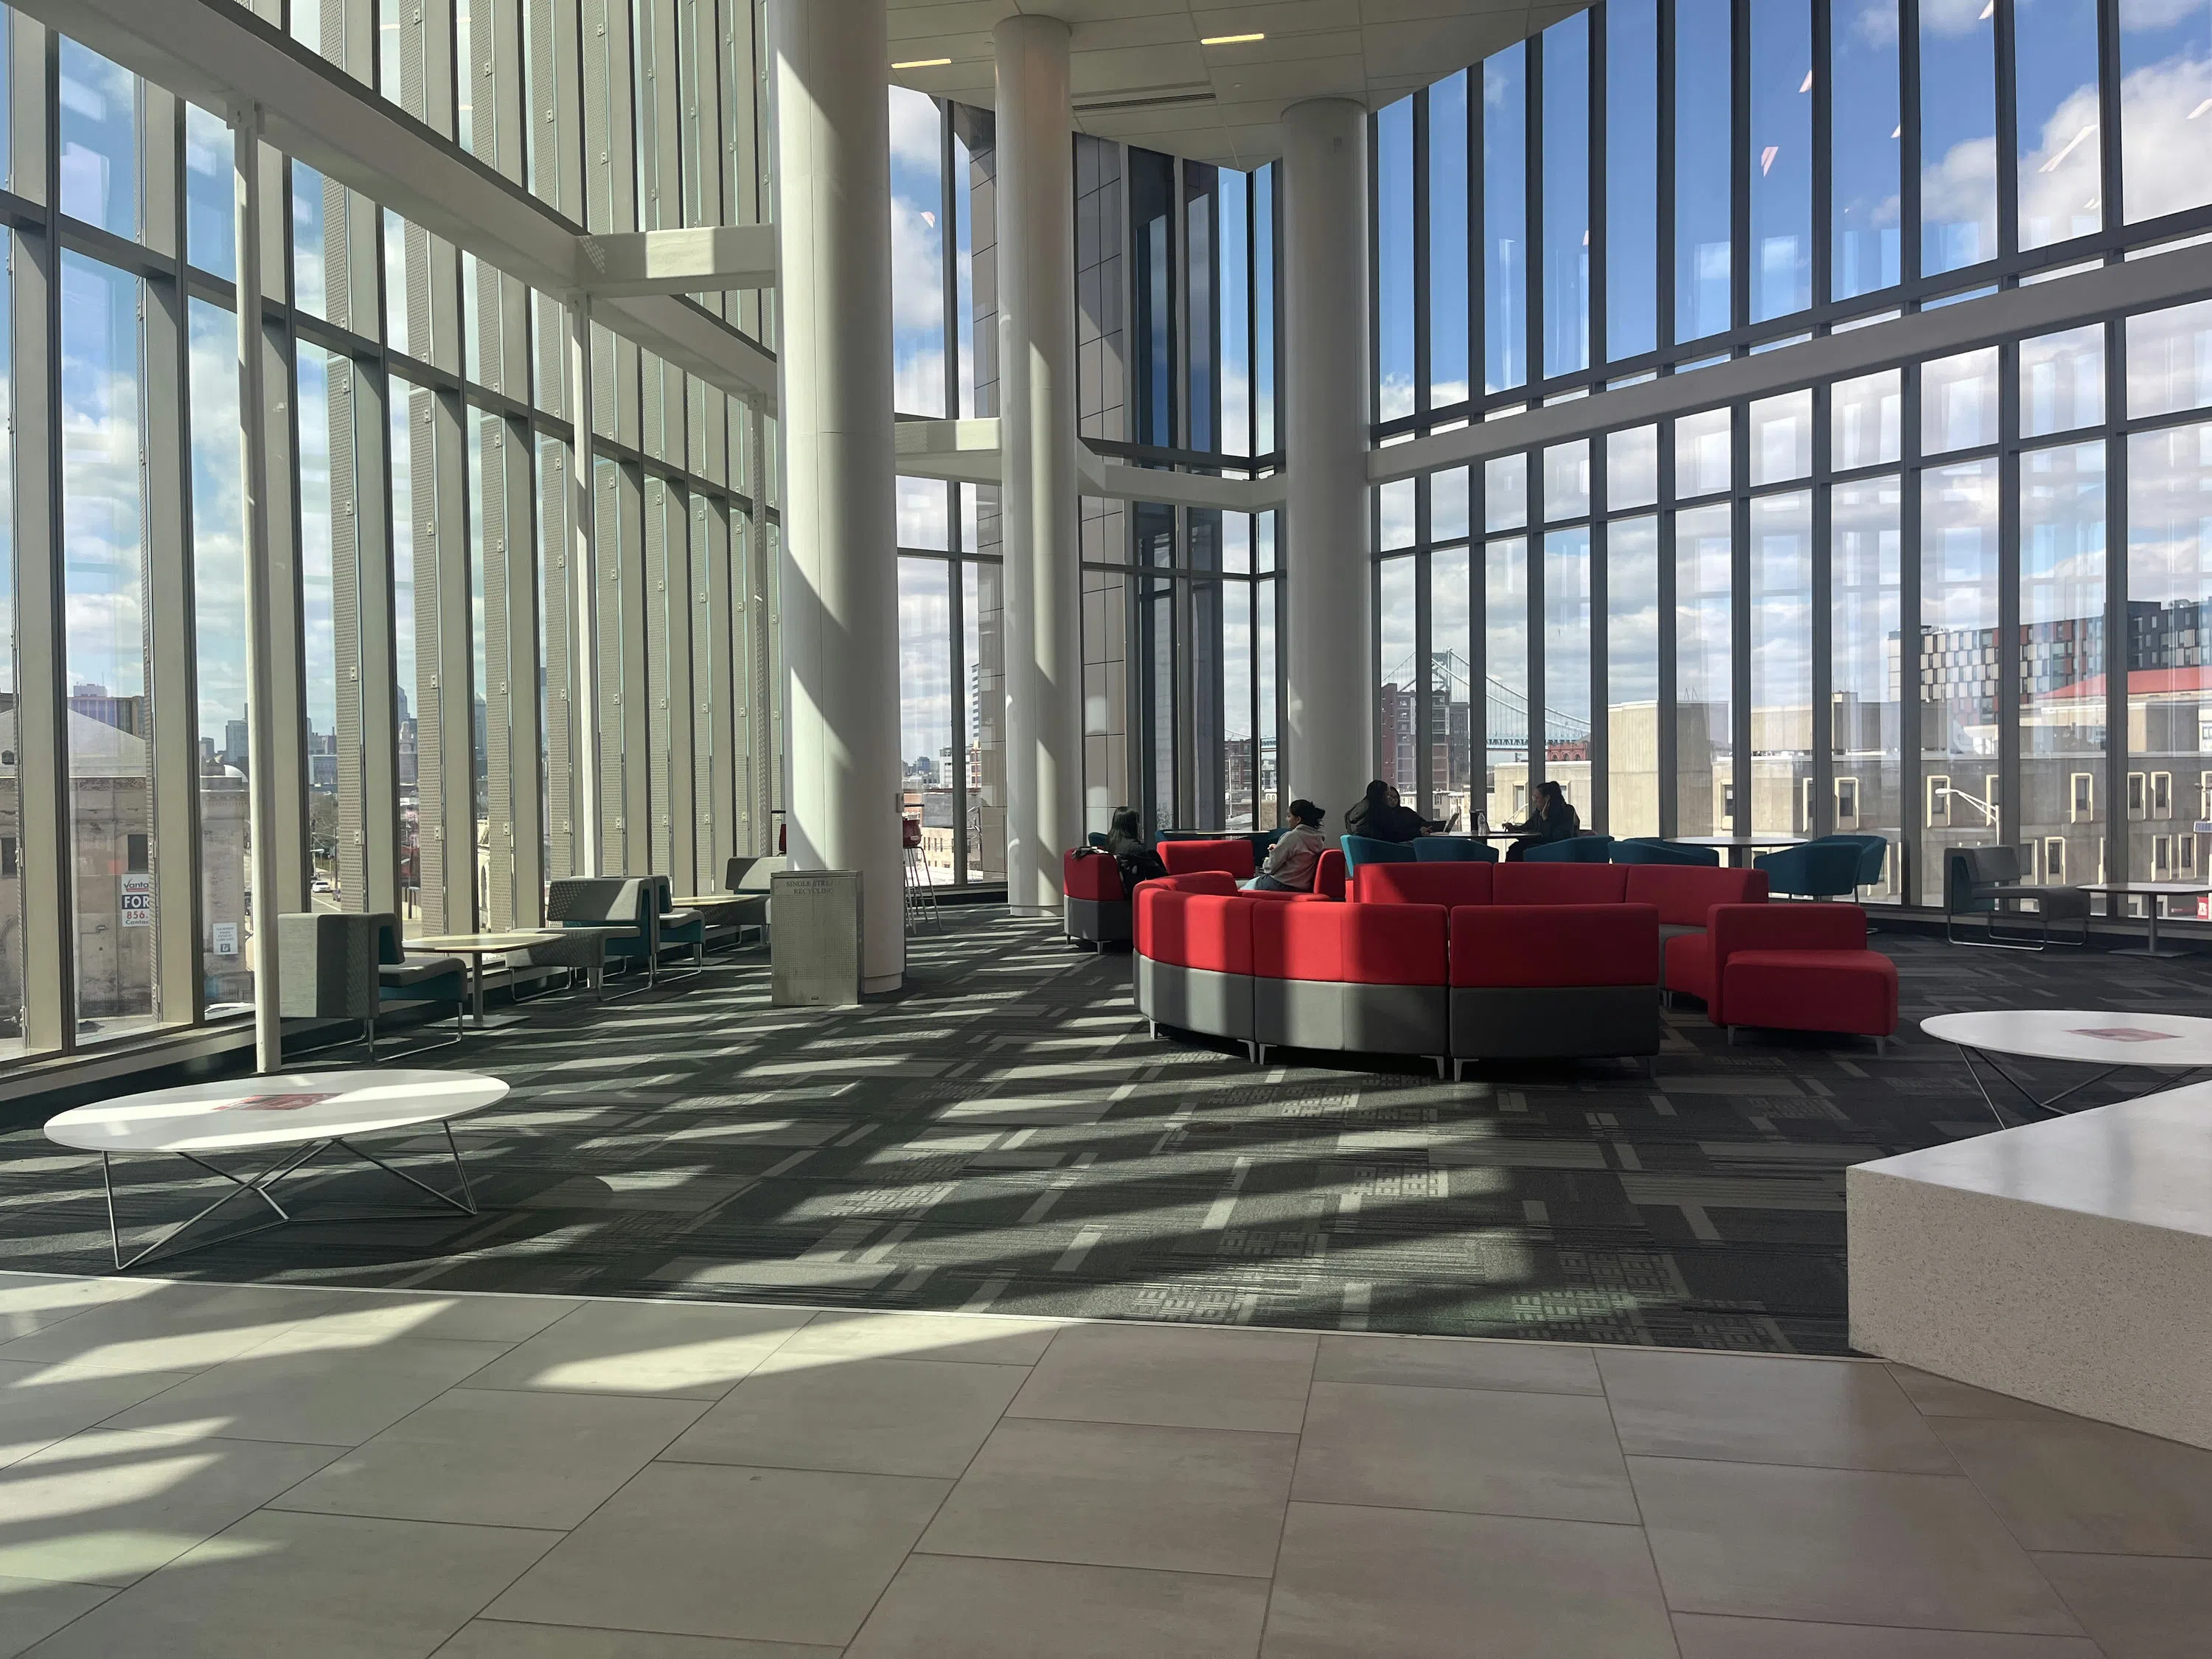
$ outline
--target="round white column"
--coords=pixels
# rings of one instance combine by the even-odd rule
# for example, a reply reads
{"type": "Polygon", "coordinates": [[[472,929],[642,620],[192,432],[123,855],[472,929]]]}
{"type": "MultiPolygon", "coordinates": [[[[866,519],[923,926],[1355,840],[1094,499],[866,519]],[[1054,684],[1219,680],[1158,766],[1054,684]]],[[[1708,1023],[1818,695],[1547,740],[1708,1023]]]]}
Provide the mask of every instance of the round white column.
{"type": "Polygon", "coordinates": [[[1062,851],[1084,844],[1079,530],[1078,500],[1073,144],[1068,25],[1050,16],[1016,15],[1000,21],[993,34],[996,64],[996,183],[1006,647],[1008,904],[1016,914],[1060,914],[1062,851]]]}
{"type": "Polygon", "coordinates": [[[1343,815],[1374,775],[1373,627],[1366,465],[1370,398],[1368,117],[1360,104],[1338,98],[1297,103],[1285,112],[1283,269],[1285,312],[1283,359],[1285,464],[1288,475],[1285,617],[1286,763],[1281,775],[1285,802],[1301,794],[1327,810],[1328,834],[1340,833],[1343,815]]]}
{"type": "Polygon", "coordinates": [[[787,678],[787,847],[794,868],[858,870],[863,879],[865,991],[896,989],[903,968],[903,853],[901,846],[888,112],[888,46],[885,0],[771,0],[780,256],[778,392],[785,468],[781,611],[787,678]]]}

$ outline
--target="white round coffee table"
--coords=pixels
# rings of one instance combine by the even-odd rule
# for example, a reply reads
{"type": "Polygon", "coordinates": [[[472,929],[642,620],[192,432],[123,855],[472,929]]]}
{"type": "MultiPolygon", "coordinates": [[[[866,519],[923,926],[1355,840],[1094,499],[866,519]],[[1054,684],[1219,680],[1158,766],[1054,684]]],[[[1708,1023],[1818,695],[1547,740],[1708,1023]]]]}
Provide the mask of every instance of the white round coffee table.
{"type": "Polygon", "coordinates": [[[509,1092],[507,1083],[481,1075],[435,1070],[377,1070],[289,1073],[187,1085],[125,1097],[65,1111],[46,1123],[45,1133],[55,1144],[100,1153],[114,1262],[118,1270],[137,1265],[229,1201],[250,1193],[268,1206],[277,1219],[205,1243],[228,1242],[293,1219],[270,1194],[276,1182],[333,1147],[352,1153],[465,1215],[477,1212],[449,1122],[495,1104],[509,1092]],[[121,1253],[111,1174],[112,1156],[129,1152],[171,1153],[235,1184],[233,1189],[125,1260],[121,1253]],[[357,1138],[435,1124],[443,1129],[459,1184],[460,1197],[443,1193],[355,1144],[357,1138]],[[256,1175],[239,1176],[207,1161],[211,1155],[282,1148],[281,1156],[256,1175]]]}
{"type": "Polygon", "coordinates": [[[2212,1066],[2212,1018],[2173,1014],[2071,1010],[2003,1010],[1943,1014],[1922,1020],[1920,1028],[1927,1036],[1956,1045],[1999,1127],[2009,1127],[1984,1082],[1976,1058],[2039,1111],[2057,1114],[2063,1100],[2125,1068],[2185,1072],[2212,1066]],[[1997,1061],[1996,1055],[2093,1066],[2100,1068],[2081,1082],[2046,1098],[2039,1097],[1997,1061]]]}

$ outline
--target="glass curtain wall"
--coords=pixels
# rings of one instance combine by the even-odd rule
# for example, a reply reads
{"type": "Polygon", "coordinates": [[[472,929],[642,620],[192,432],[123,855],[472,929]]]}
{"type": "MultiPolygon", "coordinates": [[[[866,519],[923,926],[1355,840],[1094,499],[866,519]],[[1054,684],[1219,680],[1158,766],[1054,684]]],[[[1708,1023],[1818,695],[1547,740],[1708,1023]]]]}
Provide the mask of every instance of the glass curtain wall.
{"type": "MultiPolygon", "coordinates": [[[[410,932],[532,923],[549,878],[578,872],[573,580],[593,580],[628,628],[600,727],[623,733],[657,701],[666,716],[620,743],[641,764],[604,818],[611,867],[662,870],[684,890],[719,886],[727,856],[771,849],[774,775],[763,556],[773,505],[757,497],[773,434],[734,400],[605,332],[594,343],[596,462],[616,479],[593,571],[571,574],[566,319],[559,304],[284,156],[264,156],[267,309],[255,338],[269,376],[267,408],[240,410],[232,136],[221,120],[64,35],[0,9],[11,111],[10,259],[0,290],[0,392],[8,402],[0,500],[0,1055],[46,1055],[244,1014],[254,993],[254,933],[274,915],[313,909],[393,911],[410,932]],[[247,708],[240,417],[258,416],[269,463],[274,563],[297,580],[276,594],[276,707],[247,708]],[[252,891],[246,796],[253,713],[276,726],[277,891],[252,891]],[[24,894],[25,867],[55,872],[35,898],[24,894]]],[[[391,98],[452,146],[586,228],[608,231],[759,220],[757,9],[744,0],[430,9],[440,42],[372,0],[288,6],[291,35],[370,97],[391,98]],[[584,76],[569,46],[587,33],[617,75],[584,76]],[[653,86],[686,87],[684,118],[653,108],[653,86]]],[[[757,339],[769,323],[760,295],[708,295],[699,303],[757,339]]]]}
{"type": "MultiPolygon", "coordinates": [[[[1279,720],[1276,615],[1277,514],[1226,510],[1171,486],[1170,476],[1259,481],[1275,472],[1278,167],[1243,173],[1079,135],[1075,139],[1079,437],[1123,488],[1082,500],[1085,793],[1087,828],[1103,833],[1119,807],[1134,806],[1149,831],[1273,829],[1279,821],[1275,755],[1279,720]]],[[[1429,391],[1407,380],[1411,341],[1393,337],[1389,397],[1426,408],[1429,391]]],[[[1411,222],[1410,185],[1385,206],[1395,235],[1411,222]]],[[[1412,661],[1402,664],[1407,705],[1415,701],[1412,661]]]]}
{"type": "Polygon", "coordinates": [[[1831,368],[1751,398],[1700,399],[1697,370],[1865,327],[1861,362],[1882,362],[1893,319],[2046,282],[2088,289],[2100,270],[2212,235],[2212,173],[2196,165],[2212,99],[2212,10],[2058,0],[1918,7],[1606,0],[1376,115],[1376,291],[1411,297],[1410,359],[1377,364],[1376,443],[1460,433],[1461,463],[1375,488],[1380,757],[1392,777],[1449,817],[1459,732],[1486,763],[1478,802],[1494,819],[1522,810],[1533,780],[1556,777],[1590,823],[1616,835],[1881,836],[1889,849],[1870,899],[1940,904],[1945,848],[2002,842],[2041,879],[2185,878],[2205,866],[2196,822],[2212,819],[2212,668],[2200,661],[2212,464],[2212,301],[2104,312],[2051,331],[1992,327],[1968,348],[1841,376],[1831,368]],[[1424,726],[1392,705],[1407,665],[1429,659],[1449,689],[1424,726]],[[1452,276],[1417,257],[1467,224],[1482,247],[1452,276]],[[1581,398],[1582,429],[1547,406],[1540,441],[1518,437],[1524,411],[1581,398]],[[1471,361],[1485,364],[1484,388],[1454,397],[1471,361]],[[1485,107],[1468,131],[1465,87],[1480,84],[1485,107]]]}

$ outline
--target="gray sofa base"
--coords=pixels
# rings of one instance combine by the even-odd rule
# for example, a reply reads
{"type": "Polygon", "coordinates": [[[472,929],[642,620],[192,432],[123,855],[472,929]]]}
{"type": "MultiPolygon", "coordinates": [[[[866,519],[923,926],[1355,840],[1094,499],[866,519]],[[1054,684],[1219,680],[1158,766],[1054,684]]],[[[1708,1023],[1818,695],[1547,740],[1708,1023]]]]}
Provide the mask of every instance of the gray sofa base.
{"type": "Polygon", "coordinates": [[[1444,988],[1261,978],[1254,981],[1255,1038],[1262,1051],[1270,1046],[1353,1052],[1424,1054],[1442,1057],[1449,1052],[1444,988]]]}
{"type": "Polygon", "coordinates": [[[1453,988],[1450,993],[1450,1053],[1458,1060],[1554,1058],[1593,1058],[1651,1055],[1659,1050],[1661,1029],[1657,987],[1647,985],[1627,987],[1453,988]]]}
{"type": "Polygon", "coordinates": [[[1098,945],[1109,943],[1129,943],[1133,939],[1133,907],[1129,900],[1098,901],[1064,896],[1064,932],[1068,939],[1098,945]]]}
{"type": "Polygon", "coordinates": [[[1254,1037],[1254,981],[1251,977],[1162,963],[1140,955],[1135,958],[1134,995],[1138,1011],[1155,1024],[1249,1042],[1254,1037]]]}

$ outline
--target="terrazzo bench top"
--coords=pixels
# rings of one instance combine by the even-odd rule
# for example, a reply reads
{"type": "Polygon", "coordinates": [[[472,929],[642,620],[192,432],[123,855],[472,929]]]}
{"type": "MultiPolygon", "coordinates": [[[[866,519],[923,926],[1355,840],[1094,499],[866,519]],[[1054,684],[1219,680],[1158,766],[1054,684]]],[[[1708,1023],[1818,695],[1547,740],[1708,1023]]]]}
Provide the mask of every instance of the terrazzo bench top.
{"type": "Polygon", "coordinates": [[[2106,1218],[2212,1237],[2212,1082],[2197,1084],[1857,1165],[1853,1174],[1909,1180],[2106,1218]]]}

